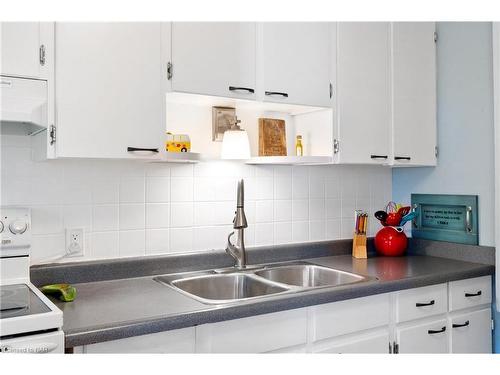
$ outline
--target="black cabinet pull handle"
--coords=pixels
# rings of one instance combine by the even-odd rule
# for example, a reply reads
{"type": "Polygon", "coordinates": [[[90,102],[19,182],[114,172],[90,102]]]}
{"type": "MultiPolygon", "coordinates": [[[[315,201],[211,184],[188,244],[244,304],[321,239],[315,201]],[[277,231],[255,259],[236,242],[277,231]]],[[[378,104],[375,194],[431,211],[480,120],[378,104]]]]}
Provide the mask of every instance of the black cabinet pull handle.
{"type": "Polygon", "coordinates": [[[405,160],[410,161],[411,159],[411,157],[397,156],[395,156],[394,159],[397,160],[405,160]]]}
{"type": "Polygon", "coordinates": [[[371,159],[386,159],[389,157],[386,155],[370,155],[371,159]]]}
{"type": "Polygon", "coordinates": [[[439,330],[428,330],[428,334],[437,334],[442,333],[446,331],[446,326],[444,326],[439,330]]]}
{"type": "Polygon", "coordinates": [[[160,152],[158,148],[143,148],[131,147],[127,147],[127,152],[145,151],[156,153],[160,152]]]}
{"type": "Polygon", "coordinates": [[[476,293],[465,293],[465,297],[471,297],[480,296],[482,295],[482,291],[481,290],[476,293]]]}
{"type": "Polygon", "coordinates": [[[435,304],[435,300],[431,300],[430,302],[426,303],[416,303],[416,307],[421,307],[434,305],[435,304]]]}
{"type": "Polygon", "coordinates": [[[265,91],[265,95],[268,96],[279,96],[288,97],[288,94],[284,92],[267,91],[265,91]]]}
{"type": "Polygon", "coordinates": [[[246,91],[250,93],[254,93],[254,89],[245,87],[243,87],[229,86],[229,90],[232,91],[246,91]]]}
{"type": "Polygon", "coordinates": [[[454,328],[457,328],[469,326],[470,323],[468,319],[465,323],[461,324],[452,324],[453,329],[454,328]]]}

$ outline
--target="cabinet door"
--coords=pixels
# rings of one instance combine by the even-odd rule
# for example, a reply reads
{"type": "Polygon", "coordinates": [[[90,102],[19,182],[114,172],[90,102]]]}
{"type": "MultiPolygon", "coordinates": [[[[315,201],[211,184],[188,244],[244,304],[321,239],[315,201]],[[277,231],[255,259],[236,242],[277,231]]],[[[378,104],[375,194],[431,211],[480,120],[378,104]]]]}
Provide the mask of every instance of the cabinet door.
{"type": "Polygon", "coordinates": [[[197,352],[208,353],[260,353],[281,350],[291,350],[286,348],[299,347],[307,343],[307,313],[305,308],[232,320],[209,324],[204,324],[196,327],[196,340],[197,352]]]}
{"type": "Polygon", "coordinates": [[[393,137],[394,165],[404,165],[431,166],[436,165],[435,147],[437,134],[436,119],[436,47],[434,39],[435,26],[434,22],[399,22],[393,24],[393,137]]]}
{"type": "Polygon", "coordinates": [[[492,347],[491,313],[491,309],[489,308],[473,312],[454,315],[450,317],[451,341],[451,353],[492,353],[492,347]]]}
{"type": "Polygon", "coordinates": [[[373,353],[389,353],[389,329],[385,327],[385,329],[370,333],[356,334],[344,339],[337,340],[327,345],[319,347],[313,350],[316,353],[340,353],[338,354],[347,353],[364,353],[368,354],[373,353]]]}
{"type": "Polygon", "coordinates": [[[1,25],[1,74],[4,75],[39,78],[48,78],[49,69],[47,68],[52,65],[53,53],[53,35],[54,23],[26,22],[2,22],[1,25]]]}
{"type": "Polygon", "coordinates": [[[447,353],[448,349],[449,331],[446,319],[441,319],[435,321],[410,325],[403,328],[400,327],[396,328],[396,337],[399,353],[447,353]]]}
{"type": "Polygon", "coordinates": [[[118,158],[149,157],[162,148],[166,124],[164,122],[164,82],[166,78],[166,67],[161,60],[161,23],[57,23],[56,28],[56,61],[57,155],[65,157],[118,158]],[[151,149],[143,152],[127,152],[128,147],[151,149]]]}
{"type": "Polygon", "coordinates": [[[173,22],[172,27],[172,61],[173,65],[172,86],[173,91],[248,99],[255,99],[255,61],[256,39],[256,23],[234,22],[173,22]]]}
{"type": "Polygon", "coordinates": [[[261,65],[262,92],[258,92],[265,101],[289,103],[316,106],[330,107],[331,103],[330,95],[331,43],[331,24],[327,23],[272,22],[260,24],[258,61],[261,65]]]}
{"type": "Polygon", "coordinates": [[[336,138],[339,142],[339,146],[335,161],[342,163],[375,163],[389,163],[391,110],[390,69],[390,24],[383,22],[364,22],[360,23],[340,22],[338,26],[337,35],[337,132],[336,138]]]}

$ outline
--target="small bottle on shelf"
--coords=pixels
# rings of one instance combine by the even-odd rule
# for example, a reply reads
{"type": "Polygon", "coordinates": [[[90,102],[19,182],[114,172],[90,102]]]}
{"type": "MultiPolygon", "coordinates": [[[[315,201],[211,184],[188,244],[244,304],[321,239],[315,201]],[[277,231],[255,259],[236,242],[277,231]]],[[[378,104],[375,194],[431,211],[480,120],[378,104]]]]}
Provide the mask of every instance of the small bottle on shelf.
{"type": "Polygon", "coordinates": [[[295,148],[296,152],[296,156],[303,156],[302,135],[297,135],[296,138],[295,148]]]}

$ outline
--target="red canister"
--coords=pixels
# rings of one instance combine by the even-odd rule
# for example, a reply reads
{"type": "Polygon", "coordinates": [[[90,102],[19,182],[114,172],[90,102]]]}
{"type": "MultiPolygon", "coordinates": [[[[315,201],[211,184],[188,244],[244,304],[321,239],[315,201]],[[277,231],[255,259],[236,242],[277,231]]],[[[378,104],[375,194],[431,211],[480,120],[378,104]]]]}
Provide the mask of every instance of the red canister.
{"type": "Polygon", "coordinates": [[[396,227],[388,226],[379,230],[375,237],[374,241],[376,250],[380,255],[389,256],[400,256],[404,254],[408,244],[408,240],[404,232],[402,227],[396,227]]]}

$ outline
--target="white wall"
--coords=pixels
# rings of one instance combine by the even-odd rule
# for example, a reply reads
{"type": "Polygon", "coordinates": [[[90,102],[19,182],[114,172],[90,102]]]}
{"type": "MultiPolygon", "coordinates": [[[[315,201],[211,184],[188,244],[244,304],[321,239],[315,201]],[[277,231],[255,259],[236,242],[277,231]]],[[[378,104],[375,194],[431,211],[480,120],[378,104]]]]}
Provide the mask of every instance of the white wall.
{"type": "MultiPolygon", "coordinates": [[[[61,261],[122,257],[223,248],[229,232],[235,208],[236,180],[242,176],[246,180],[246,210],[250,225],[246,238],[248,246],[254,246],[352,237],[353,213],[354,209],[364,209],[371,213],[383,207],[391,197],[391,169],[379,167],[312,166],[308,167],[259,167],[230,162],[207,162],[191,165],[95,160],[59,160],[43,162],[31,162],[29,137],[3,136],[1,155],[1,204],[32,207],[33,238],[32,263],[40,263],[65,253],[64,228],[84,227],[86,232],[85,258],[66,258],[61,261]]],[[[370,226],[371,234],[378,229],[373,219],[370,226]]]]}
{"type": "Polygon", "coordinates": [[[438,139],[439,151],[438,166],[434,168],[393,169],[393,198],[397,201],[409,202],[411,193],[475,194],[479,195],[479,236],[481,245],[495,246],[494,203],[494,152],[492,54],[491,23],[446,22],[436,24],[439,37],[437,48],[438,126],[438,139]]]}

